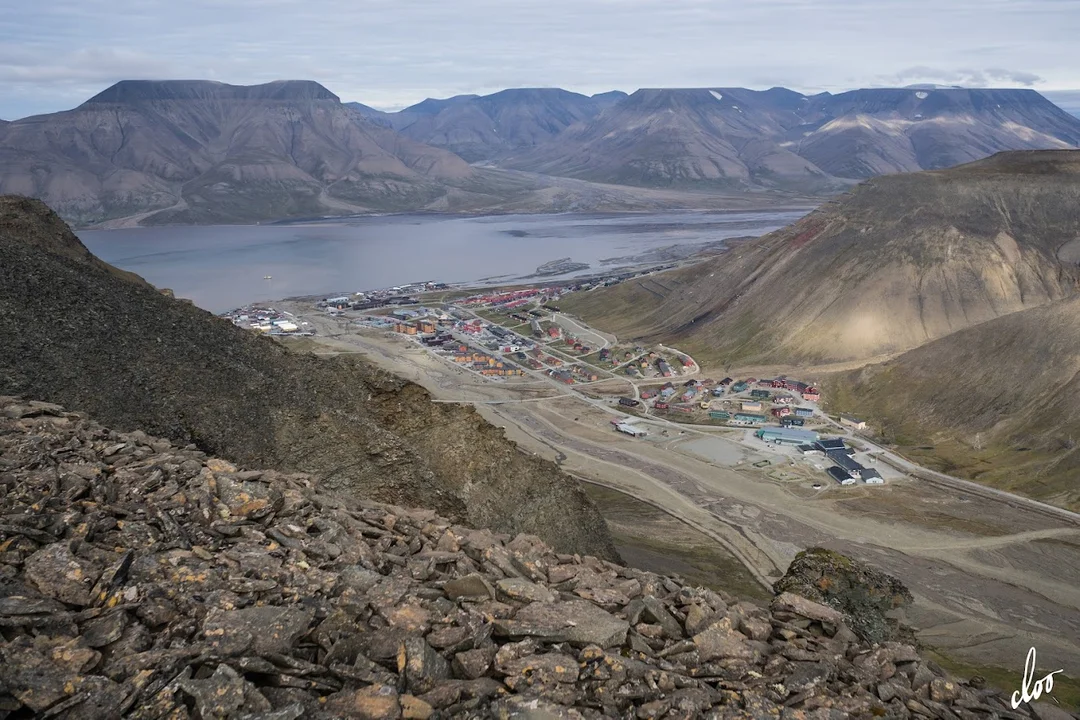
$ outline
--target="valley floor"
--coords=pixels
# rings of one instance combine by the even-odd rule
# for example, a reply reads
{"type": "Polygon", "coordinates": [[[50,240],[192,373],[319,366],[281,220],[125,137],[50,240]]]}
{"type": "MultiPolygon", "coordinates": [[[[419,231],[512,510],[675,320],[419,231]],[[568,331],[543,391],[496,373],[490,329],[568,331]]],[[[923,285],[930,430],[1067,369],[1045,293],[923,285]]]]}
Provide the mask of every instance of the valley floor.
{"type": "MultiPolygon", "coordinates": [[[[527,451],[557,461],[569,474],[628,495],[668,513],[728,550],[763,587],[779,577],[798,551],[817,544],[872,563],[900,578],[917,597],[906,618],[920,630],[920,639],[949,656],[974,666],[996,666],[1020,673],[1029,647],[1037,646],[1040,662],[1080,676],[1080,546],[1080,526],[1065,515],[1045,511],[1010,496],[939,483],[908,473],[881,487],[813,487],[810,477],[780,462],[759,469],[752,464],[773,452],[744,442],[744,431],[677,426],[636,439],[611,431],[613,411],[569,389],[533,377],[491,382],[441,360],[405,338],[357,326],[298,304],[287,309],[317,326],[319,335],[309,348],[321,353],[360,352],[373,362],[428,389],[436,401],[470,403],[527,451]],[[686,441],[704,436],[724,452],[694,453],[686,441]]],[[[675,558],[670,548],[649,548],[649,562],[658,562],[657,552],[675,558]]],[[[673,558],[671,571],[681,572],[673,558]]]]}

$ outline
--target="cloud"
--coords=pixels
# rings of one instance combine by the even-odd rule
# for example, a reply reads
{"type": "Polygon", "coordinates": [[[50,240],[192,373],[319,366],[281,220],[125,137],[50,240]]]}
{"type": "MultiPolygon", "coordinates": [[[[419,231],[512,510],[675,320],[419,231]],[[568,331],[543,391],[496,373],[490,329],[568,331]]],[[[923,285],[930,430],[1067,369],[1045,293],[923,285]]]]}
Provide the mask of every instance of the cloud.
{"type": "Polygon", "coordinates": [[[986,70],[987,76],[996,81],[1007,81],[1028,87],[1035,85],[1043,80],[1041,77],[1033,73],[1021,71],[1014,71],[997,68],[986,70]]]}
{"type": "Polygon", "coordinates": [[[904,85],[922,83],[928,83],[969,87],[982,87],[999,85],[1005,83],[1030,87],[1043,81],[1041,77],[1033,73],[1022,71],[1015,71],[998,68],[982,69],[947,69],[922,66],[914,66],[902,70],[896,73],[878,77],[879,82],[888,85],[904,85]]]}
{"type": "Polygon", "coordinates": [[[664,86],[787,86],[795,89],[842,90],[857,86],[927,82],[964,85],[1002,84],[1059,88],[1080,87],[1080,7],[1075,0],[755,0],[456,0],[186,0],[48,0],[6,0],[20,11],[0,13],[0,118],[71,107],[115,81],[130,78],[210,78],[244,85],[287,77],[316,79],[343,98],[381,107],[399,107],[422,99],[524,86],[559,86],[584,92],[664,86]]]}

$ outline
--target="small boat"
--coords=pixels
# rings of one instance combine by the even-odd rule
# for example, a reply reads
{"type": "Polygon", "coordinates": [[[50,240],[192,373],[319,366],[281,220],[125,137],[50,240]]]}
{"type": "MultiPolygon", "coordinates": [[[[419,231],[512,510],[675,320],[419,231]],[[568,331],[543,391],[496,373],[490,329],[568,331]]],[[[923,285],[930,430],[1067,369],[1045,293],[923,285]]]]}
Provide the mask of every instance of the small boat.
{"type": "Polygon", "coordinates": [[[271,275],[267,275],[263,277],[265,278],[263,279],[267,280],[271,280],[272,278],[272,276],[271,275]]]}

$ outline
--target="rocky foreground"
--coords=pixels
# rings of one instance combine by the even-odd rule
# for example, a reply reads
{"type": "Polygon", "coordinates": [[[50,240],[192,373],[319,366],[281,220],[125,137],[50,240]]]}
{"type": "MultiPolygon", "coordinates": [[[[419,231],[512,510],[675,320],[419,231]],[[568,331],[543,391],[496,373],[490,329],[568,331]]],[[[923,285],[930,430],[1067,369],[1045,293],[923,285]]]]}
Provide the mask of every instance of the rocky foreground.
{"type": "Polygon", "coordinates": [[[0,718],[266,718],[696,718],[983,718],[1060,717],[1063,712],[1046,704],[1014,711],[999,692],[949,677],[909,645],[893,642],[870,644],[850,629],[859,625],[836,609],[785,591],[767,609],[604,560],[556,553],[531,535],[506,536],[453,524],[430,512],[356,501],[319,491],[306,475],[247,470],[139,432],[120,434],[54,405],[0,397],[0,718]]]}

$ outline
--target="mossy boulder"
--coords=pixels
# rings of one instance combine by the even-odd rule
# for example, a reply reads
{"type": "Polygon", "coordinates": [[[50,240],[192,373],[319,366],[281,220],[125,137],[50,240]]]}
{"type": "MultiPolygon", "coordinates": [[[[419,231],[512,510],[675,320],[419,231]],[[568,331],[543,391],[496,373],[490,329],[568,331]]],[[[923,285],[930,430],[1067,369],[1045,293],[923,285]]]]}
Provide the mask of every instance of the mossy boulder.
{"type": "Polygon", "coordinates": [[[888,640],[913,641],[913,632],[900,622],[895,611],[911,603],[914,599],[910,592],[897,578],[869,567],[840,553],[820,547],[814,547],[798,554],[783,577],[773,585],[774,593],[790,592],[833,608],[844,614],[852,630],[867,642],[883,642],[888,640]]]}

